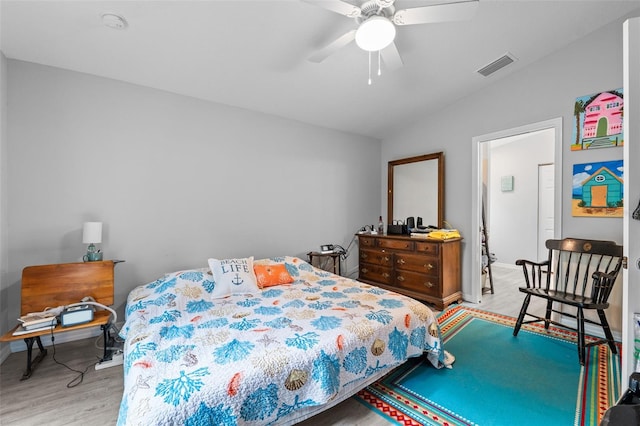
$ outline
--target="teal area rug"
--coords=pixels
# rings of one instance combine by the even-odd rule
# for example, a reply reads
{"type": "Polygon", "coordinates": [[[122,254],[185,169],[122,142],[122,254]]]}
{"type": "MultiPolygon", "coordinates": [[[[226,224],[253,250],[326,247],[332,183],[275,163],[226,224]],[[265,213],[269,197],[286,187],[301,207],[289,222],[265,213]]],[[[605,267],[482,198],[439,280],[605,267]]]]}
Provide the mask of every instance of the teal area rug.
{"type": "Polygon", "coordinates": [[[603,414],[618,398],[619,386],[619,356],[612,354],[606,344],[589,348],[584,368],[579,364],[574,333],[553,327],[548,332],[539,324],[524,325],[516,338],[512,334],[516,319],[456,305],[440,314],[438,319],[445,347],[456,359],[452,369],[436,369],[419,359],[412,359],[384,378],[359,392],[355,398],[393,423],[406,425],[598,425],[603,414]]]}

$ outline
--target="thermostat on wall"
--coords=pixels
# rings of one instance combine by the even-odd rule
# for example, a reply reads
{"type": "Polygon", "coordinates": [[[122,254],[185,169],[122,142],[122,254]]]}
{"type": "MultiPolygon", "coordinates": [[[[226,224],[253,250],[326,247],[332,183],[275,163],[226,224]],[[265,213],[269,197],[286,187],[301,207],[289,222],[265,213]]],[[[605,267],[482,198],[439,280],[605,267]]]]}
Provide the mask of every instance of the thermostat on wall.
{"type": "Polygon", "coordinates": [[[60,322],[62,327],[72,326],[89,322],[93,320],[93,309],[87,305],[81,306],[83,307],[70,308],[63,311],[60,315],[60,322]]]}

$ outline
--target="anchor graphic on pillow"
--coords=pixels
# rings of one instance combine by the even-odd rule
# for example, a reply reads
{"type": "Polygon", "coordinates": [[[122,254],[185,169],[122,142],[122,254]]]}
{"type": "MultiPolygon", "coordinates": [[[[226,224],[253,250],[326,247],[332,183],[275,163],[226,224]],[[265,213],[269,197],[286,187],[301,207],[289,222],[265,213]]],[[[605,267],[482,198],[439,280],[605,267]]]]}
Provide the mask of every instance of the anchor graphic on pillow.
{"type": "Polygon", "coordinates": [[[230,281],[235,285],[240,285],[245,281],[238,275],[240,274],[236,273],[234,278],[230,281]]]}

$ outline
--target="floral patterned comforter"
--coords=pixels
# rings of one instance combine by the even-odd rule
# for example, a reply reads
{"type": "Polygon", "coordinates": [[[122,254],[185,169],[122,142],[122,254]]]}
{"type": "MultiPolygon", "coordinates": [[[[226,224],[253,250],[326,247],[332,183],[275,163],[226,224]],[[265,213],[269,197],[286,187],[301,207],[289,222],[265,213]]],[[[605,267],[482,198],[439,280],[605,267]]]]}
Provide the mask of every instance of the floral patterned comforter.
{"type": "Polygon", "coordinates": [[[170,424],[191,425],[278,424],[293,416],[298,409],[326,404],[341,395],[341,390],[363,382],[376,373],[399,365],[409,358],[426,354],[431,363],[438,368],[443,365],[444,357],[435,316],[429,308],[413,299],[315,268],[298,257],[263,259],[255,263],[283,263],[295,281],[292,285],[264,288],[259,295],[236,295],[221,299],[207,298],[215,284],[208,268],[174,272],[146,285],[135,288],[128,297],[125,324],[120,333],[125,340],[124,357],[124,390],[118,420],[118,425],[146,425],[170,424]]]}

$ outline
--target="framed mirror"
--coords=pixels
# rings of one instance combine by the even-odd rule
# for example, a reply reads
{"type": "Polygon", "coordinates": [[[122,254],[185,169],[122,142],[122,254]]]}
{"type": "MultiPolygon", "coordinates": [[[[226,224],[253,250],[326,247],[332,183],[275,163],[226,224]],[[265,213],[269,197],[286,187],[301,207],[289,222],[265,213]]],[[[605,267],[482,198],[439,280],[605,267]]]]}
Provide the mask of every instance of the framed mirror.
{"type": "Polygon", "coordinates": [[[388,211],[387,224],[392,224],[394,220],[401,220],[405,224],[408,217],[421,218],[424,226],[433,225],[443,229],[444,213],[444,152],[435,153],[395,160],[388,162],[388,211]]]}

